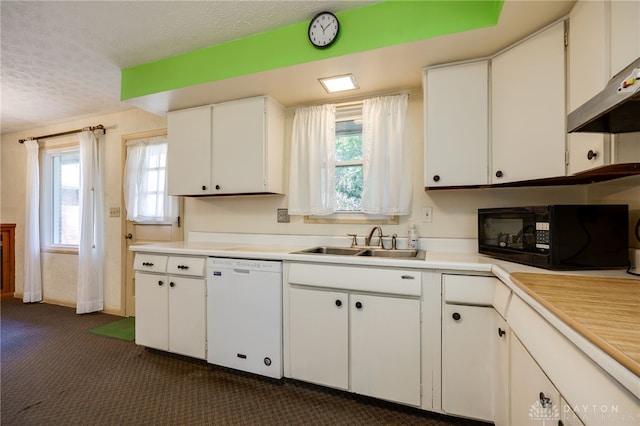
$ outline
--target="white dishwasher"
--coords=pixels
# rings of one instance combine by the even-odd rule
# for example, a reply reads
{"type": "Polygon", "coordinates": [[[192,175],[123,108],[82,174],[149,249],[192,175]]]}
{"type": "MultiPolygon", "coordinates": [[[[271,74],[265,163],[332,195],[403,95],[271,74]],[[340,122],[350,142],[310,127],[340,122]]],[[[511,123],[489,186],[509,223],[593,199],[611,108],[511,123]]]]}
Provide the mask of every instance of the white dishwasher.
{"type": "Polygon", "coordinates": [[[282,262],[271,261],[223,258],[208,258],[207,265],[207,358],[209,363],[249,372],[274,378],[281,378],[283,374],[282,345],[282,262]]]}

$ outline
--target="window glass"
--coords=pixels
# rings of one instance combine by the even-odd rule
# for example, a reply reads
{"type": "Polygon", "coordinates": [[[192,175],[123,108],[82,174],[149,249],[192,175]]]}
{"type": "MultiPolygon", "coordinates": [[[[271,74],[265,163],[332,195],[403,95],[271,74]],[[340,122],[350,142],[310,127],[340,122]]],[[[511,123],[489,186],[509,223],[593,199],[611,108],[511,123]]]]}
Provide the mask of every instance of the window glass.
{"type": "Polygon", "coordinates": [[[336,128],[336,167],[335,174],[337,212],[361,212],[362,204],[363,175],[362,130],[362,115],[361,108],[356,109],[352,108],[348,110],[337,111],[336,128]]]}
{"type": "Polygon", "coordinates": [[[43,179],[44,215],[44,236],[45,244],[49,246],[75,246],[79,245],[80,225],[80,157],[78,148],[69,150],[54,150],[46,152],[44,158],[45,163],[43,179]]]}

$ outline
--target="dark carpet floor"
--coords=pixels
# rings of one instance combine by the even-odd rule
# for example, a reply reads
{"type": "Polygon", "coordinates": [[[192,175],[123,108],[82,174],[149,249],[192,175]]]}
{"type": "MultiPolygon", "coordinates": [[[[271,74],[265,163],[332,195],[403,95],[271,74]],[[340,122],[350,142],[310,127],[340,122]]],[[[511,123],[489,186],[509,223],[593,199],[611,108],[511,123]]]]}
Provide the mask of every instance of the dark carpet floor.
{"type": "Polygon", "coordinates": [[[136,346],[135,343],[89,333],[90,329],[116,321],[118,317],[100,313],[76,315],[74,309],[46,304],[23,304],[20,299],[2,299],[0,314],[1,343],[0,354],[0,422],[3,426],[20,425],[352,425],[468,425],[483,424],[426,412],[288,380],[277,381],[213,366],[202,362],[136,346]]]}

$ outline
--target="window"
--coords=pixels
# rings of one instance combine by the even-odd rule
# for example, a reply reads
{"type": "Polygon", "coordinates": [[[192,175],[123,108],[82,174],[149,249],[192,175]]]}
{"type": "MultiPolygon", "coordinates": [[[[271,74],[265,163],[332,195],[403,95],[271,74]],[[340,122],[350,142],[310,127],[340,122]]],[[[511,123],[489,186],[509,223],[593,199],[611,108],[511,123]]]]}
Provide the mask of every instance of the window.
{"type": "Polygon", "coordinates": [[[359,104],[357,107],[337,108],[336,113],[336,142],[335,146],[336,164],[335,176],[337,212],[359,212],[362,208],[363,169],[362,134],[362,108],[359,104]]]}
{"type": "Polygon", "coordinates": [[[79,147],[65,148],[44,150],[43,159],[42,193],[43,201],[43,208],[42,223],[44,246],[51,248],[77,248],[79,243],[80,227],[80,156],[79,147]]]}
{"type": "Polygon", "coordinates": [[[138,222],[164,222],[171,223],[176,221],[178,216],[178,201],[176,197],[171,197],[166,194],[166,172],[167,150],[168,144],[165,136],[135,139],[127,141],[127,157],[125,166],[124,185],[125,205],[127,212],[127,220],[138,222]]]}

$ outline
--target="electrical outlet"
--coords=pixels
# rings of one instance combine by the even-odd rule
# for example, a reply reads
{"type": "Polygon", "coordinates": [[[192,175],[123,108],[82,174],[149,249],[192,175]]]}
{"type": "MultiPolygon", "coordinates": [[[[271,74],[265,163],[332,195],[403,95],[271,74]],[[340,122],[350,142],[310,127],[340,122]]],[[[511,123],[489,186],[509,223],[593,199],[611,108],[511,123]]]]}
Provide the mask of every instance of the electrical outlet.
{"type": "Polygon", "coordinates": [[[422,212],[422,222],[427,223],[431,223],[432,221],[433,210],[432,207],[428,206],[429,207],[423,207],[422,212]]]}
{"type": "Polygon", "coordinates": [[[288,209],[284,208],[286,209],[277,209],[277,222],[280,223],[289,223],[290,221],[290,217],[288,213],[288,209]]]}
{"type": "Polygon", "coordinates": [[[120,217],[120,208],[118,207],[110,207],[109,210],[109,217],[120,217]]]}

